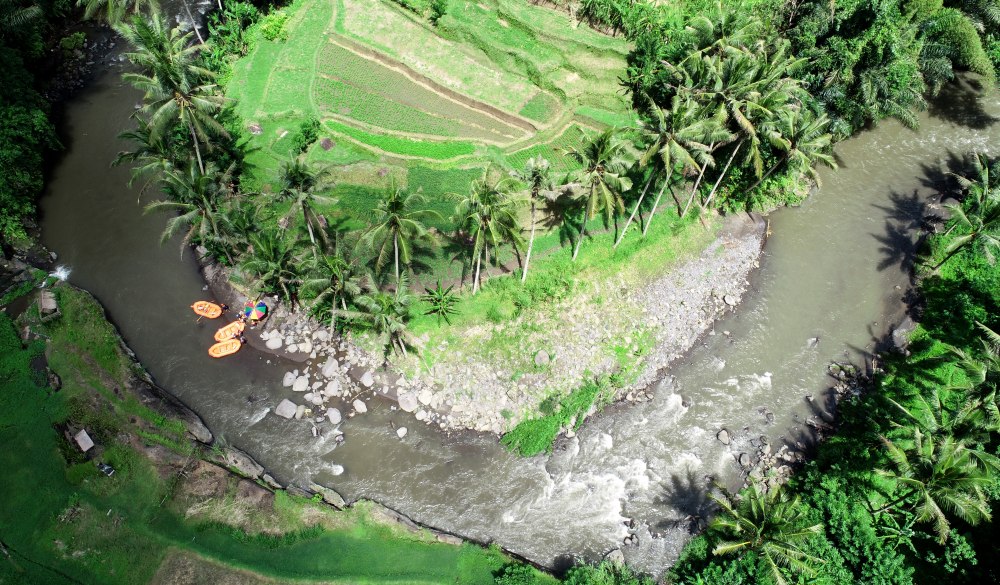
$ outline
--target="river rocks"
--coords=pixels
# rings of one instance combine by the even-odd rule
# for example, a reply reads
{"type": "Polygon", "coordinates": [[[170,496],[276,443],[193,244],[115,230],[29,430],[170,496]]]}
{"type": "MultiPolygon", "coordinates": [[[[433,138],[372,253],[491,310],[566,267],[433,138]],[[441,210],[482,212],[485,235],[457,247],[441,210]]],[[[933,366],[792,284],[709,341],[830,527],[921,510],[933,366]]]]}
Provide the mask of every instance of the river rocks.
{"type": "Polygon", "coordinates": [[[726,295],[723,297],[723,301],[727,306],[733,307],[737,305],[738,301],[736,297],[732,295],[726,295]]]}
{"type": "Polygon", "coordinates": [[[324,401],[324,397],[320,394],[314,392],[312,396],[309,400],[312,404],[318,406],[322,405],[324,401]]]}
{"type": "Polygon", "coordinates": [[[297,376],[296,376],[295,372],[286,372],[282,380],[282,386],[287,388],[292,387],[295,381],[297,376]]]}
{"type": "Polygon", "coordinates": [[[417,395],[418,400],[422,405],[427,406],[431,404],[433,400],[433,393],[428,389],[422,389],[417,395]]]}
{"type": "Polygon", "coordinates": [[[342,475],[345,471],[343,466],[334,464],[330,466],[328,470],[332,475],[337,476],[342,475]]]}
{"type": "Polygon", "coordinates": [[[327,383],[326,387],[323,390],[323,394],[328,397],[331,397],[339,395],[341,389],[339,380],[334,379],[327,383]]]}
{"type": "Polygon", "coordinates": [[[305,392],[309,387],[309,379],[307,375],[302,375],[297,377],[293,383],[292,390],[296,392],[305,392]]]}
{"type": "Polygon", "coordinates": [[[334,425],[340,424],[342,420],[342,415],[339,409],[335,408],[331,408],[326,411],[326,415],[330,423],[334,425]]]}
{"type": "Polygon", "coordinates": [[[270,350],[277,350],[281,348],[283,344],[283,339],[279,336],[273,336],[265,341],[265,347],[270,350]]]}
{"type": "Polygon", "coordinates": [[[747,453],[743,452],[738,455],[738,462],[740,466],[746,468],[750,467],[751,461],[750,457],[747,453]]]}
{"type": "Polygon", "coordinates": [[[729,433],[727,429],[721,429],[717,434],[716,438],[724,445],[730,445],[731,440],[729,433]]]}
{"type": "Polygon", "coordinates": [[[364,372],[360,378],[360,382],[364,387],[369,388],[374,384],[374,377],[372,372],[369,370],[364,372]]]}
{"type": "Polygon", "coordinates": [[[623,552],[619,548],[615,548],[605,555],[604,560],[618,565],[625,565],[625,560],[623,552]]]}
{"type": "Polygon", "coordinates": [[[356,412],[360,414],[363,414],[367,412],[367,405],[363,401],[359,399],[355,399],[352,403],[352,405],[356,412]]]}
{"type": "Polygon", "coordinates": [[[334,357],[330,356],[326,361],[322,367],[321,372],[322,376],[329,378],[334,376],[338,371],[339,367],[339,363],[334,357]]]}
{"type": "Polygon", "coordinates": [[[256,479],[260,477],[264,470],[262,466],[246,453],[233,447],[224,447],[224,459],[227,465],[235,469],[249,478],[256,479]]]}
{"type": "Polygon", "coordinates": [[[550,357],[548,353],[544,350],[540,350],[535,354],[534,359],[534,364],[539,367],[547,366],[550,361],[550,357]]]}
{"type": "Polygon", "coordinates": [[[274,410],[274,414],[290,420],[296,413],[296,404],[287,399],[283,399],[274,410]]]}
{"type": "Polygon", "coordinates": [[[397,436],[401,439],[405,437],[408,433],[408,429],[405,427],[399,427],[396,431],[397,436]]]}
{"type": "Polygon", "coordinates": [[[315,483],[309,483],[308,489],[322,496],[323,501],[339,509],[342,509],[346,507],[346,503],[342,496],[339,493],[332,489],[315,483]]]}
{"type": "Polygon", "coordinates": [[[419,406],[418,398],[413,393],[404,393],[399,395],[398,402],[401,409],[406,412],[413,412],[417,410],[419,406]]]}
{"type": "Polygon", "coordinates": [[[305,412],[306,408],[305,405],[298,405],[295,412],[294,417],[296,420],[300,420],[305,416],[305,412]]]}

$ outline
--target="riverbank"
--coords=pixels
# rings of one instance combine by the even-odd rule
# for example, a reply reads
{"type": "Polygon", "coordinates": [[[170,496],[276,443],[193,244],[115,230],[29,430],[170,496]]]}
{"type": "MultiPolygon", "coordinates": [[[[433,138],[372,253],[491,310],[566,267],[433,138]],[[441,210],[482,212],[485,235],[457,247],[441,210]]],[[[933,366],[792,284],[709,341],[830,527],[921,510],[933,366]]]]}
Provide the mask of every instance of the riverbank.
{"type": "MultiPolygon", "coordinates": [[[[368,500],[348,505],[333,490],[278,486],[247,454],[215,440],[195,414],[153,385],[89,293],[58,283],[29,305],[18,307],[18,328],[27,345],[22,347],[6,314],[0,317],[6,387],[0,436],[8,446],[3,463],[22,472],[8,483],[11,502],[0,515],[10,530],[4,533],[3,549],[13,561],[0,567],[0,580],[8,573],[32,576],[33,582],[196,583],[237,576],[259,580],[305,578],[307,582],[337,580],[372,583],[389,581],[493,583],[494,574],[517,562],[500,551],[467,544],[454,536],[422,528],[402,515],[368,500]],[[110,476],[100,475],[97,463],[106,463],[114,469],[110,476]],[[22,369],[28,367],[49,374],[41,377],[22,369]],[[44,388],[31,380],[49,380],[44,388]]],[[[527,568],[542,583],[556,580],[527,568]]]]}
{"type": "MultiPolygon", "coordinates": [[[[642,401],[651,398],[647,388],[671,362],[689,350],[703,335],[711,334],[714,321],[740,304],[764,242],[766,225],[764,218],[739,214],[713,220],[708,230],[692,225],[677,239],[657,243],[679,247],[678,253],[656,265],[640,252],[621,261],[621,271],[594,279],[585,270],[573,276],[581,283],[563,300],[526,312],[511,320],[445,328],[437,335],[426,333],[418,340],[422,351],[384,359],[372,339],[364,336],[336,336],[300,311],[294,313],[279,305],[259,330],[252,330],[247,337],[255,348],[303,363],[302,367],[285,373],[284,386],[301,393],[302,399],[274,405],[279,415],[301,418],[325,414],[335,425],[343,417],[366,413],[368,399],[388,398],[419,421],[447,431],[466,430],[502,434],[544,411],[543,403],[557,400],[591,378],[618,373],[626,377],[612,400],[642,401]]],[[[230,285],[227,272],[209,263],[202,270],[216,297],[238,307],[247,297],[230,285]]],[[[611,233],[597,236],[590,246],[602,246],[611,233]]]]}

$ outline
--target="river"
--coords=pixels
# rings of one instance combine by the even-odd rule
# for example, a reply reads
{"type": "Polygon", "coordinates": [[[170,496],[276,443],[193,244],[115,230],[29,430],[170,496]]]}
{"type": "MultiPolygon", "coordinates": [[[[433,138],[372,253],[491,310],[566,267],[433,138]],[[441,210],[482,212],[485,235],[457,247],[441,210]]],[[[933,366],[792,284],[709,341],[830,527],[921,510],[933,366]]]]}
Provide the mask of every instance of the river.
{"type": "Polygon", "coordinates": [[[227,360],[212,360],[205,352],[216,326],[194,320],[188,305],[207,294],[190,251],[181,254],[177,242],[159,245],[164,216],[143,216],[142,205],[156,196],[128,188],[129,169],[108,167],[117,152],[126,146],[115,137],[126,126],[140,96],[122,85],[113,67],[68,106],[63,130],[67,151],[53,172],[42,206],[42,241],[71,269],[70,282],[94,293],[155,380],[199,413],[219,439],[247,451],[282,481],[317,482],[338,489],[347,499],[374,498],[425,524],[482,541],[490,541],[545,565],[561,565],[571,554],[594,559],[616,547],[630,533],[625,521],[635,518],[639,544],[623,548],[627,559],[637,569],[658,574],[668,567],[689,535],[684,517],[705,513],[705,476],[731,481],[739,475],[734,459],[762,434],[773,442],[807,440],[803,420],[821,409],[831,360],[865,362],[874,341],[898,321],[914,234],[923,200],[931,194],[943,162],[999,139],[1000,100],[994,92],[980,98],[965,82],[950,87],[935,107],[920,115],[920,131],[911,131],[890,120],[837,146],[840,170],[822,170],[823,187],[800,207],[770,214],[770,237],[746,301],[736,313],[715,324],[715,332],[670,371],[674,383],[661,383],[653,401],[615,407],[589,421],[575,438],[561,440],[553,456],[524,459],[509,455],[493,438],[467,433],[444,435],[381,403],[342,425],[348,441],[337,449],[331,437],[313,438],[309,424],[277,418],[267,410],[292,393],[281,386],[281,375],[293,366],[248,349],[227,360]],[[732,431],[729,447],[714,439],[721,427],[732,431]],[[411,429],[404,441],[397,438],[390,423],[411,429]],[[330,474],[335,464],[347,469],[340,477],[330,474]]]}

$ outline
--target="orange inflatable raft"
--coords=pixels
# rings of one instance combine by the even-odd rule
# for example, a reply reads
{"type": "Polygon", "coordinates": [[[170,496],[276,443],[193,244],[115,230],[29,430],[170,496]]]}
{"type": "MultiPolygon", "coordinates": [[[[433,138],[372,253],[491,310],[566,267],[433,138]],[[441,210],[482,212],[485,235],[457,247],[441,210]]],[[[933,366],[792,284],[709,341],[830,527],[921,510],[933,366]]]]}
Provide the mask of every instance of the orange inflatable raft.
{"type": "Polygon", "coordinates": [[[238,339],[229,339],[229,340],[217,343],[209,348],[208,352],[211,357],[216,358],[221,358],[236,353],[240,348],[242,344],[238,339]]]}
{"type": "Polygon", "coordinates": [[[214,337],[217,342],[221,342],[238,337],[245,329],[245,324],[240,321],[235,321],[221,328],[215,333],[214,337]]]}
{"type": "Polygon", "coordinates": [[[214,319],[220,316],[223,312],[221,307],[217,304],[206,301],[196,301],[191,307],[195,313],[202,317],[210,319],[214,319]]]}

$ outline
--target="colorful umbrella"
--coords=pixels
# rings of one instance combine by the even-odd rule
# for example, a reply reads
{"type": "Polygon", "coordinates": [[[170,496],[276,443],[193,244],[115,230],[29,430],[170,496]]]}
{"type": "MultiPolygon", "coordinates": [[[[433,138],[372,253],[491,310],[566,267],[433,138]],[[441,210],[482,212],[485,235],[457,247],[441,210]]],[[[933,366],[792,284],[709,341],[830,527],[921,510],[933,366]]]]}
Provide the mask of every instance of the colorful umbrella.
{"type": "Polygon", "coordinates": [[[263,301],[254,302],[250,301],[245,304],[243,310],[243,314],[247,319],[256,320],[262,319],[267,313],[268,308],[263,301]]]}

